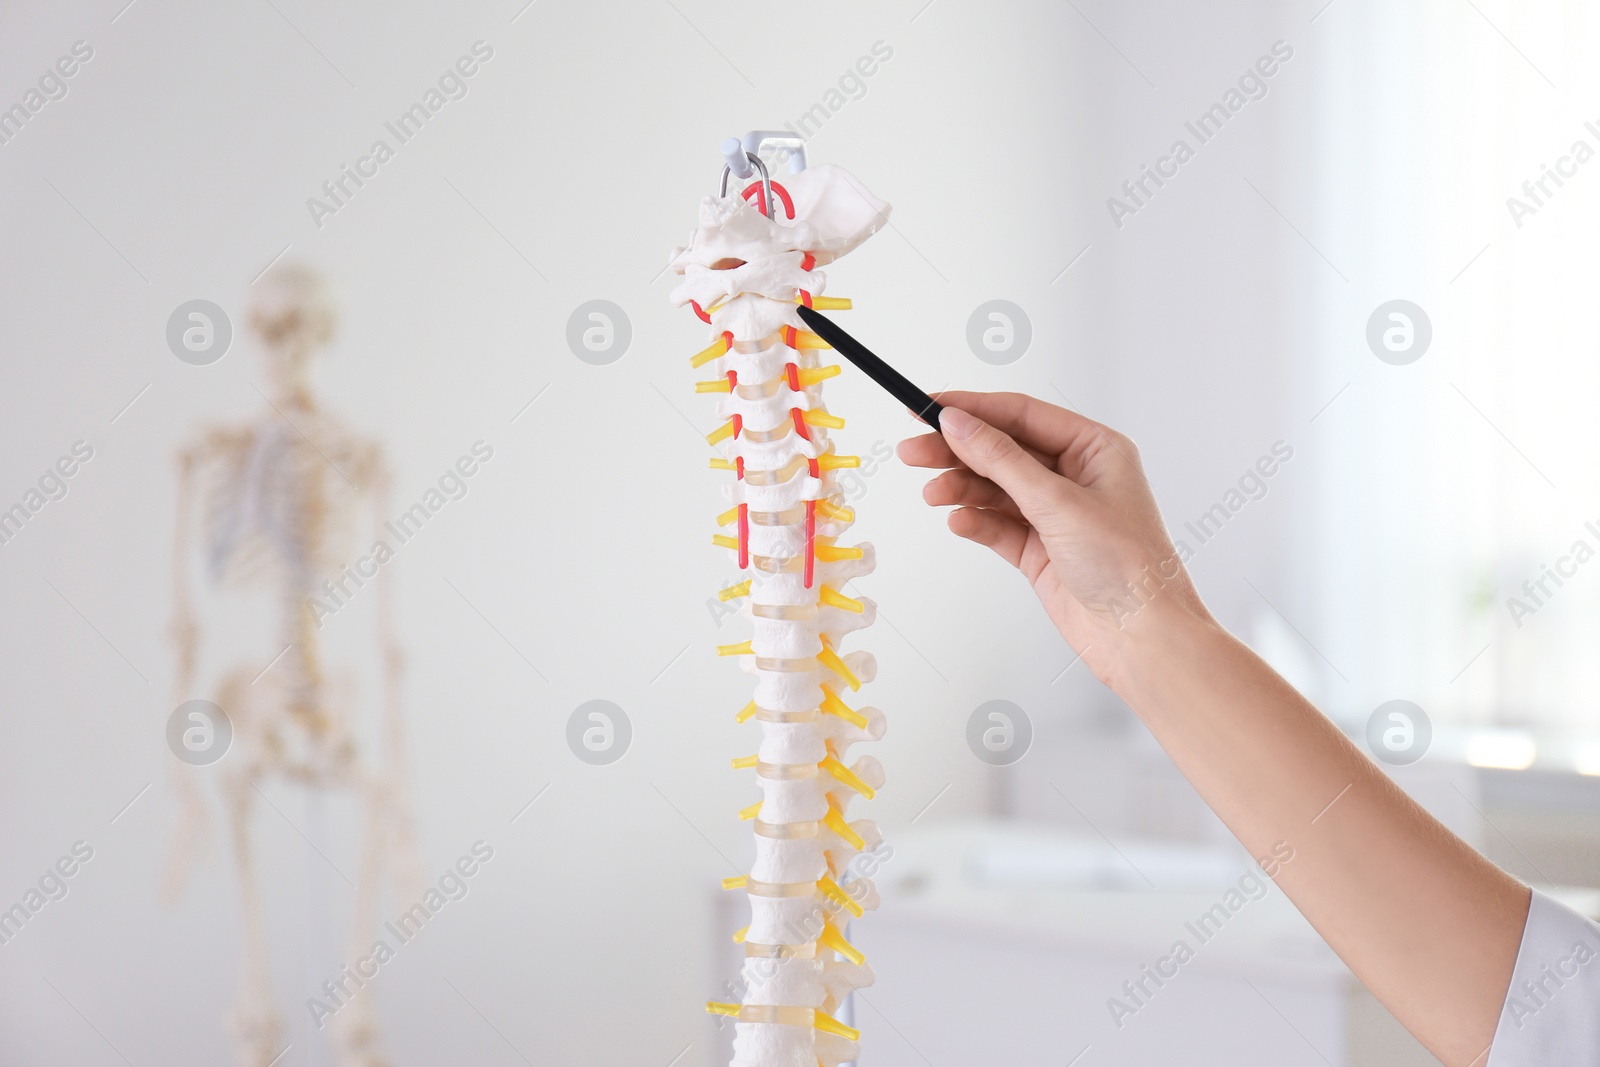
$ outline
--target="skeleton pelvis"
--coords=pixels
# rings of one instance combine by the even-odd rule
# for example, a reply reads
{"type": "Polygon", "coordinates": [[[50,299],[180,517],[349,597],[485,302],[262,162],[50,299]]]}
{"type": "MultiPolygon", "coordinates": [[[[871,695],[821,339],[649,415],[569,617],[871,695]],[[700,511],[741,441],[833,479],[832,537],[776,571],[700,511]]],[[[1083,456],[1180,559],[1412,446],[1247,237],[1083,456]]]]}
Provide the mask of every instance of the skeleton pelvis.
{"type": "Polygon", "coordinates": [[[226,759],[235,762],[235,769],[255,778],[278,774],[302,782],[324,786],[355,785],[359,779],[358,750],[353,730],[355,682],[349,671],[323,677],[318,683],[302,677],[293,656],[288,654],[268,669],[266,664],[242,666],[224,675],[215,699],[233,724],[235,750],[226,759]]]}

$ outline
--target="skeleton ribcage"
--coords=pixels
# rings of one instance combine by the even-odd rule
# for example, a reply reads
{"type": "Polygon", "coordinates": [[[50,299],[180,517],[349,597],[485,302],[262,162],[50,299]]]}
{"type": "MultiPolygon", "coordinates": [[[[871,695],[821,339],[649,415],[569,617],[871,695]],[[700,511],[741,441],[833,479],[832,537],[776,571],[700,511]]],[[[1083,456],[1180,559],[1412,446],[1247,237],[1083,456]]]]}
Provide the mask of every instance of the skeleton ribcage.
{"type": "Polygon", "coordinates": [[[294,428],[280,421],[267,423],[231,447],[208,456],[199,487],[208,575],[220,586],[233,587],[271,583],[280,585],[302,597],[310,593],[311,579],[335,572],[350,558],[355,509],[352,490],[323,454],[332,444],[319,451],[294,428]]]}

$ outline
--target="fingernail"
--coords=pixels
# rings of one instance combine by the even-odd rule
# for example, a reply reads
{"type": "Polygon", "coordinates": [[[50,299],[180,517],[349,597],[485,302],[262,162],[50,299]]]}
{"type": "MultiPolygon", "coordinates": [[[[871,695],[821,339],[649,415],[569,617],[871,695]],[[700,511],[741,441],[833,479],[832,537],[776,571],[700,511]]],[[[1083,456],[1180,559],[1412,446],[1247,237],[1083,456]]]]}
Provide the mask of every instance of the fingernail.
{"type": "Polygon", "coordinates": [[[980,420],[958,408],[944,407],[939,416],[940,429],[946,436],[959,440],[966,440],[980,427],[980,420]]]}

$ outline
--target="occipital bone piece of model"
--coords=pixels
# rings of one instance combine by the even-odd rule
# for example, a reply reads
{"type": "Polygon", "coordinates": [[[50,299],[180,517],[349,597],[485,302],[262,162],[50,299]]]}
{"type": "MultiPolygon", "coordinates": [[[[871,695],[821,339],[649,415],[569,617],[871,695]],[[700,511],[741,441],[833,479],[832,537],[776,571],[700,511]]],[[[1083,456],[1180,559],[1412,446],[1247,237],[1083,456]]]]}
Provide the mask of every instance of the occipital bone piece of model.
{"type": "Polygon", "coordinates": [[[737,935],[746,955],[739,984],[743,1003],[711,1003],[707,1010],[736,1019],[733,1065],[744,1067],[827,1067],[855,1059],[858,1033],[834,1017],[846,995],[874,980],[864,958],[841,934],[848,921],[877,906],[876,890],[854,861],[883,842],[872,820],[847,821],[848,806],[857,795],[870,799],[885,779],[880,763],[870,755],[844,763],[853,743],[882,738],[885,718],[875,707],[849,708],[843,696],[873,678],[876,663],[868,652],[839,650],[845,635],[874,621],[874,602],[844,595],[845,583],[874,569],[873,548],[838,544],[855,518],[834,471],[859,465],[859,458],[836,453],[828,433],[845,425],[823,404],[822,382],[840,371],[818,358],[828,346],[802,326],[794,308],[846,309],[850,301],[822,296],[827,277],[817,268],[851,251],[886,222],[890,209],[841,168],[823,164],[773,182],[772,218],[747,201],[767,196],[759,180],[739,196],[705,197],[690,244],[673,252],[672,265],[684,278],[671,297],[710,324],[715,340],[690,362],[716,374],[696,391],[718,394],[722,425],[707,437],[724,452],[711,466],[734,473],[720,525],[733,529],[712,539],[731,551],[747,579],[723,591],[724,600],[738,599],[754,633],[748,641],[719,648],[755,676],[755,697],[737,716],[760,723],[760,749],[732,764],[754,770],[762,799],[739,814],[754,823],[756,851],[750,874],[723,883],[747,891],[752,922],[737,935]]]}

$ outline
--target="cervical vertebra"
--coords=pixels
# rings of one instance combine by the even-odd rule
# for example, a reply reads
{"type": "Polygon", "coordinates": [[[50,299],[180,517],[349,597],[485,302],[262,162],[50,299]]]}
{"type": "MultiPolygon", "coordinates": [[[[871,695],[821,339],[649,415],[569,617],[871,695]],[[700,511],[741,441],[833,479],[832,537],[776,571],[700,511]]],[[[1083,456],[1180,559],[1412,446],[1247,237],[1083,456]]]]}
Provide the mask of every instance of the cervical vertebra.
{"type": "MultiPolygon", "coordinates": [[[[856,1032],[833,1017],[849,991],[872,983],[872,972],[841,933],[847,922],[877,905],[876,891],[855,860],[883,841],[872,820],[847,821],[847,807],[858,794],[870,799],[885,777],[873,756],[845,764],[850,745],[884,735],[884,716],[875,708],[852,709],[844,697],[875,675],[872,655],[841,651],[843,636],[873,622],[875,606],[842,593],[849,580],[873,571],[872,546],[838,544],[854,519],[833,471],[859,465],[858,457],[837,454],[827,434],[845,423],[825,410],[820,384],[840,368],[820,365],[816,351],[828,347],[803,328],[793,310],[801,302],[822,310],[849,308],[850,301],[821,297],[827,279],[817,268],[850,251],[884,224],[890,209],[839,167],[817,166],[773,183],[773,219],[737,196],[706,197],[689,247],[676,250],[671,264],[684,278],[671,297],[710,323],[715,341],[690,361],[716,374],[696,391],[723,394],[718,411],[723,422],[707,439],[724,452],[711,466],[733,474],[715,543],[731,550],[746,579],[722,592],[723,600],[739,600],[754,630],[751,640],[719,648],[756,677],[754,698],[737,716],[761,724],[758,753],[732,761],[736,769],[753,769],[762,799],[739,814],[754,821],[757,854],[749,874],[723,883],[748,894],[752,923],[734,937],[745,946],[741,1004],[710,1003],[707,1009],[737,1019],[733,1064],[737,1067],[827,1067],[856,1058],[856,1032]]],[[[766,199],[759,182],[745,192],[766,199]]]]}

